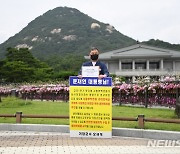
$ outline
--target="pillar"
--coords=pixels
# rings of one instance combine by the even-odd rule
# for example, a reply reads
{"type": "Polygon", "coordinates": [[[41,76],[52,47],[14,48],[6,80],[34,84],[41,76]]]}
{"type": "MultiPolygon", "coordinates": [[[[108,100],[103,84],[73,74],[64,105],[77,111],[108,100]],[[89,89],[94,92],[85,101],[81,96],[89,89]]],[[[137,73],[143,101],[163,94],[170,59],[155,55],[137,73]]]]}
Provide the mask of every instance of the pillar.
{"type": "Polygon", "coordinates": [[[132,69],[135,70],[135,60],[133,60],[132,63],[132,69]]]}
{"type": "Polygon", "coordinates": [[[121,72],[122,68],[122,63],[120,59],[119,61],[119,69],[121,72]]]}
{"type": "Polygon", "coordinates": [[[146,69],[149,70],[149,60],[147,60],[146,63],[146,69]]]}
{"type": "Polygon", "coordinates": [[[175,62],[174,60],[173,63],[173,71],[176,71],[175,62]]]}
{"type": "Polygon", "coordinates": [[[163,59],[161,59],[160,64],[160,69],[163,70],[164,69],[163,64],[163,59]]]}

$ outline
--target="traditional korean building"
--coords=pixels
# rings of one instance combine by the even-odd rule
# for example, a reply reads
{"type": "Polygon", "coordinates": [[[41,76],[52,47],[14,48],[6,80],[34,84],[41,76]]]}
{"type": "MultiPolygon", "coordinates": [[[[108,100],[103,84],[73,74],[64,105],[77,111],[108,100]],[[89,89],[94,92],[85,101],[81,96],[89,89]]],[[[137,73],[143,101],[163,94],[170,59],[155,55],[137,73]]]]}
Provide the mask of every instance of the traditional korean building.
{"type": "Polygon", "coordinates": [[[156,47],[148,46],[149,45],[135,44],[137,45],[130,46],[128,47],[115,50],[100,54],[99,59],[104,62],[107,66],[110,73],[113,74],[120,76],[123,76],[127,78],[132,78],[138,76],[148,76],[152,78],[154,77],[159,78],[165,76],[167,76],[180,75],[180,51],[170,50],[156,47]]]}

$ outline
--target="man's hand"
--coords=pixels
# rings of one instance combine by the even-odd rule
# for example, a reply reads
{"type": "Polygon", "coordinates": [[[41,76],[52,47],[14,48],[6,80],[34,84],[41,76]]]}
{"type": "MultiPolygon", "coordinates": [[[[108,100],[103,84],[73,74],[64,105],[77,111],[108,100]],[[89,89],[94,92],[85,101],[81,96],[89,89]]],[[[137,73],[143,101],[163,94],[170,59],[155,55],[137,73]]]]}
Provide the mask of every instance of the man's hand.
{"type": "Polygon", "coordinates": [[[82,78],[82,75],[79,75],[76,77],[81,78],[82,78]]]}
{"type": "Polygon", "coordinates": [[[106,75],[99,75],[99,77],[97,78],[101,79],[107,77],[106,75]]]}

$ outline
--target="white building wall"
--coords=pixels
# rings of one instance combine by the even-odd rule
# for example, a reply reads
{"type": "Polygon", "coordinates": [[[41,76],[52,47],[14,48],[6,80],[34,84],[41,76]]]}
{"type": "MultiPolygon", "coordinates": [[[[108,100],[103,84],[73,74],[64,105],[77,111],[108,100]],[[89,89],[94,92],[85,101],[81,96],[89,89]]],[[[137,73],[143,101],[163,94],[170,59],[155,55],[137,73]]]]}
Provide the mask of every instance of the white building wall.
{"type": "Polygon", "coordinates": [[[180,61],[176,61],[175,64],[175,71],[180,71],[180,61]]]}
{"type": "Polygon", "coordinates": [[[113,62],[108,62],[108,69],[111,74],[115,74],[115,72],[119,70],[119,61],[115,62],[117,61],[113,62]]]}
{"type": "Polygon", "coordinates": [[[169,70],[167,71],[172,71],[173,69],[173,61],[164,61],[164,69],[169,70]]]}

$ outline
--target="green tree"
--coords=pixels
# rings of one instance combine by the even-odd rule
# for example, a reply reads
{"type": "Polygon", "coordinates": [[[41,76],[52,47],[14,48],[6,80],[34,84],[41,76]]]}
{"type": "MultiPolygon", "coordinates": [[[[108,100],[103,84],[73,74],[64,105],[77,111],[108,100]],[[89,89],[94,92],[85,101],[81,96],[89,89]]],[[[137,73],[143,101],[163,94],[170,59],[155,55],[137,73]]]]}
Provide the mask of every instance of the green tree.
{"type": "Polygon", "coordinates": [[[10,62],[11,61],[21,61],[28,65],[30,67],[40,67],[42,64],[38,59],[34,58],[32,54],[28,49],[29,48],[22,48],[18,49],[14,48],[7,48],[6,60],[10,62]]]}
{"type": "Polygon", "coordinates": [[[30,51],[26,48],[17,49],[15,48],[7,48],[6,60],[0,62],[0,72],[1,70],[0,77],[2,81],[2,79],[5,80],[7,82],[22,82],[27,81],[27,82],[40,80],[45,81],[50,79],[52,74],[53,74],[53,70],[48,65],[43,62],[39,61],[38,59],[34,58],[30,51]]]}
{"type": "Polygon", "coordinates": [[[5,81],[12,82],[20,82],[34,80],[34,72],[33,68],[28,67],[28,65],[21,61],[16,61],[10,62],[8,61],[3,65],[2,70],[2,75],[5,80],[5,81]]]}

